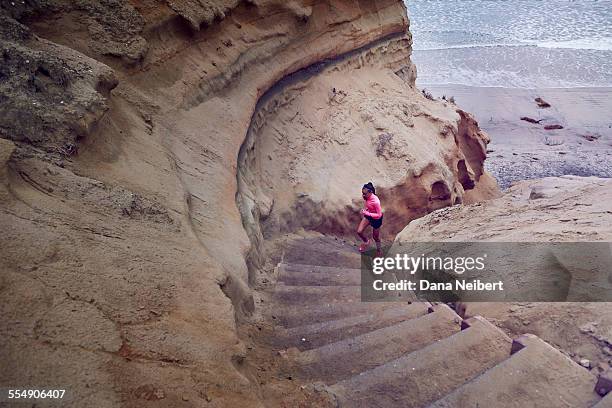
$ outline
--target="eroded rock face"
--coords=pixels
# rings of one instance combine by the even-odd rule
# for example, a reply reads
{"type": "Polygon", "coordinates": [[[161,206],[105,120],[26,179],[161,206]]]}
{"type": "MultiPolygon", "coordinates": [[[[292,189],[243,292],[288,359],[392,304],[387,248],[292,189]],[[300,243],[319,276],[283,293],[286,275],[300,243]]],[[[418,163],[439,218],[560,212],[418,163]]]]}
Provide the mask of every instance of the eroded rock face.
{"type": "MultiPolygon", "coordinates": [[[[258,99],[279,80],[299,70],[391,37],[404,36],[408,22],[402,1],[323,0],[314,2],[248,1],[250,2],[54,1],[1,2],[3,64],[0,79],[1,182],[0,223],[0,291],[3,298],[0,323],[2,370],[0,384],[47,384],[51,377],[60,387],[70,383],[75,406],[141,406],[152,399],[167,407],[210,403],[219,406],[261,406],[257,384],[249,380],[245,346],[238,337],[235,323],[253,311],[245,256],[251,246],[235,202],[237,187],[237,158],[258,99]]],[[[407,78],[414,74],[413,66],[392,68],[407,78]]],[[[362,58],[374,61],[378,55],[365,53],[362,58]]]]}
{"type": "Polygon", "coordinates": [[[110,68],[73,50],[42,39],[35,35],[25,26],[5,15],[0,15],[2,40],[1,44],[2,62],[0,69],[0,115],[3,119],[0,123],[0,137],[18,142],[22,142],[50,153],[68,156],[76,153],[76,140],[89,134],[93,126],[107,110],[106,98],[112,88],[116,86],[117,80],[110,68]]]}
{"type": "MultiPolygon", "coordinates": [[[[612,184],[609,180],[592,177],[563,176],[521,182],[514,185],[500,198],[473,205],[440,210],[412,222],[397,236],[392,251],[402,252],[402,246],[411,242],[516,242],[520,243],[551,242],[579,242],[608,241],[612,235],[612,217],[607,200],[612,192],[612,184]]],[[[534,246],[519,249],[515,246],[502,244],[495,246],[472,246],[466,253],[482,250],[489,253],[490,259],[498,260],[495,265],[489,265],[484,275],[492,281],[502,278],[507,289],[506,299],[517,301],[533,299],[533,293],[539,293],[541,301],[554,301],[605,300],[608,274],[609,247],[594,245],[590,247],[534,246]],[[502,254],[506,259],[497,258],[502,254]]]]}
{"type": "Polygon", "coordinates": [[[9,160],[15,149],[14,143],[8,140],[4,139],[0,139],[0,196],[3,200],[8,198],[9,196],[7,189],[9,183],[8,180],[8,171],[7,164],[9,160]]]}
{"type": "MultiPolygon", "coordinates": [[[[326,125],[309,130],[317,112],[306,107],[298,129],[315,138],[313,155],[343,152],[336,146],[350,146],[385,175],[382,188],[402,185],[407,168],[391,166],[404,157],[414,159],[431,179],[420,177],[424,203],[434,190],[437,203],[453,202],[474,180],[476,190],[484,177],[461,146],[460,117],[453,108],[431,103],[411,109],[419,100],[397,95],[396,80],[413,81],[416,70],[409,61],[408,19],[402,1],[319,0],[314,2],[288,1],[51,1],[1,2],[3,64],[0,70],[0,148],[1,156],[0,247],[2,311],[0,357],[4,363],[1,384],[45,384],[50,377],[70,386],[77,406],[141,406],[144,401],[160,400],[163,406],[215,404],[219,406],[260,405],[258,383],[250,381],[245,346],[238,336],[235,324],[255,310],[245,258],[252,245],[236,205],[238,159],[260,97],[284,78],[306,68],[316,70],[320,63],[351,53],[343,66],[324,74],[304,89],[324,108],[326,125]],[[439,142],[435,155],[428,153],[424,143],[419,157],[405,147],[406,138],[418,136],[403,129],[415,129],[439,142]],[[330,79],[344,82],[345,100],[328,101],[330,79]],[[352,140],[350,126],[367,128],[362,149],[352,140]],[[378,85],[356,73],[361,69],[381,77],[378,85]],[[400,103],[401,109],[386,102],[385,91],[400,103]],[[448,125],[446,135],[437,135],[443,123],[448,125]],[[365,102],[372,95],[378,105],[365,102]],[[465,169],[458,163],[465,156],[465,169]]],[[[354,195],[353,180],[363,182],[361,174],[346,177],[339,192],[325,197],[343,217],[354,195]]],[[[257,211],[276,220],[275,203],[267,194],[257,199],[257,211]]],[[[304,178],[303,163],[287,161],[296,164],[291,175],[304,178]]],[[[303,194],[320,191],[302,182],[303,194]]],[[[279,117],[290,112],[277,108],[279,117]]]]}
{"type": "Polygon", "coordinates": [[[446,102],[428,100],[414,87],[415,71],[409,58],[411,51],[411,37],[400,36],[331,62],[315,72],[305,72],[295,76],[275,93],[265,97],[254,114],[252,124],[239,157],[239,189],[237,198],[246,228],[253,242],[302,228],[334,233],[352,235],[359,221],[359,210],[363,205],[360,186],[371,180],[376,187],[385,213],[383,232],[390,236],[400,231],[410,221],[434,210],[455,204],[491,198],[498,195],[496,183],[483,169],[488,138],[471,115],[446,102]]]}
{"type": "Polygon", "coordinates": [[[449,240],[456,241],[497,241],[501,242],[564,241],[605,241],[612,238],[612,214],[608,211],[612,187],[610,180],[593,177],[563,176],[517,182],[499,198],[482,203],[439,210],[422,218],[412,221],[396,238],[396,242],[409,241],[433,242],[449,240]]]}
{"type": "MultiPolygon", "coordinates": [[[[507,190],[502,197],[477,204],[441,209],[411,222],[396,238],[393,249],[402,252],[401,245],[406,242],[440,242],[444,241],[465,242],[483,241],[504,243],[509,242],[609,242],[612,238],[612,213],[610,203],[612,199],[612,180],[593,177],[563,176],[517,182],[507,190]]],[[[612,304],[608,302],[520,302],[521,298],[512,303],[488,302],[466,304],[468,316],[481,315],[493,320],[513,337],[526,333],[534,333],[556,347],[562,350],[578,363],[585,357],[595,361],[609,363],[609,343],[606,339],[606,333],[612,324],[612,304]],[[595,320],[597,329],[590,325],[595,320]]],[[[520,263],[523,267],[504,277],[504,281],[513,284],[538,281],[539,276],[547,284],[559,284],[556,280],[547,280],[543,260],[550,259],[551,250],[539,257],[529,258],[520,263]]],[[[557,252],[553,254],[559,271],[581,271],[584,267],[581,257],[574,259],[571,253],[567,254],[557,252]]],[[[586,279],[578,277],[579,286],[569,286],[567,295],[580,294],[585,288],[584,282],[588,282],[589,294],[595,294],[609,285],[610,280],[601,285],[593,282],[593,275],[586,279]]],[[[594,256],[589,258],[592,266],[609,258],[609,254],[598,259],[594,256]]],[[[601,272],[609,271],[609,265],[603,265],[601,272]]]]}
{"type": "Polygon", "coordinates": [[[144,26],[145,20],[129,2],[118,0],[94,1],[62,0],[36,0],[30,1],[3,2],[2,11],[12,18],[26,24],[35,33],[44,38],[77,50],[96,59],[110,57],[115,57],[122,60],[126,63],[135,63],[142,59],[147,50],[147,41],[140,35],[144,26]]]}

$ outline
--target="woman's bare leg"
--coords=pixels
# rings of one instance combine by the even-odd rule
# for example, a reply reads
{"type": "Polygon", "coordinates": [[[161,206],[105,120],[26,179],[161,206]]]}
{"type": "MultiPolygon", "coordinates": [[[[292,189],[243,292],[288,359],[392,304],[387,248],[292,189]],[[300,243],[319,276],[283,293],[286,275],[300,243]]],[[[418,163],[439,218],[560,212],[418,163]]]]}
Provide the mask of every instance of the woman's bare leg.
{"type": "Polygon", "coordinates": [[[380,230],[381,229],[373,229],[373,238],[376,243],[377,249],[379,250],[381,249],[380,230]]]}
{"type": "Polygon", "coordinates": [[[377,252],[377,256],[382,256],[381,244],[380,235],[380,229],[373,229],[373,238],[376,243],[377,252]]]}
{"type": "Polygon", "coordinates": [[[365,237],[364,231],[369,224],[369,223],[366,219],[362,219],[359,224],[357,231],[357,234],[364,243],[365,243],[369,240],[365,237]]]}

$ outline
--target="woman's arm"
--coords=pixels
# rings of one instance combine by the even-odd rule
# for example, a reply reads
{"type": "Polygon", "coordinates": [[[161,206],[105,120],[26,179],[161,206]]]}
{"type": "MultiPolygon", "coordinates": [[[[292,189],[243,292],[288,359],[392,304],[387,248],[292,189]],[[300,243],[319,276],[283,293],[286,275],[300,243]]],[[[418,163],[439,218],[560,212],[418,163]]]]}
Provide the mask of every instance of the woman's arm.
{"type": "Polygon", "coordinates": [[[368,211],[367,209],[362,213],[365,215],[371,217],[375,219],[380,219],[382,216],[382,210],[379,199],[378,201],[377,199],[373,204],[374,210],[373,212],[368,211]]]}

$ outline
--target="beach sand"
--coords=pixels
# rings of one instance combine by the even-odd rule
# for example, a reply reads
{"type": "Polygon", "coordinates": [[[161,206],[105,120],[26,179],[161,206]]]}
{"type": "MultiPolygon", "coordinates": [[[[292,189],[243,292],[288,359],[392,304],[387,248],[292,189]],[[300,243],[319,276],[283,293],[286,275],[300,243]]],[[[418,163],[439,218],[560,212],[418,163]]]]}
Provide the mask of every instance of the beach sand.
{"type": "Polygon", "coordinates": [[[454,97],[458,106],[474,114],[480,125],[491,137],[486,164],[487,169],[496,177],[501,188],[505,189],[515,181],[568,174],[586,176],[612,177],[612,88],[562,88],[528,89],[481,87],[456,85],[421,85],[420,89],[426,89],[436,97],[454,97]],[[541,109],[535,101],[538,96],[552,106],[541,109]],[[546,130],[546,125],[561,125],[564,129],[546,130]],[[541,121],[536,124],[521,120],[522,116],[541,121]]]}

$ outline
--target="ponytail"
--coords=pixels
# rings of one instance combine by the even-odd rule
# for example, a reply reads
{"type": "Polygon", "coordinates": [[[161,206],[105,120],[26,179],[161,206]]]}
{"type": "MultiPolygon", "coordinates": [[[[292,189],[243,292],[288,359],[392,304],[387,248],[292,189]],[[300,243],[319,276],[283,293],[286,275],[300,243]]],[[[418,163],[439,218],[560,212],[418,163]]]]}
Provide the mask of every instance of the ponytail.
{"type": "Polygon", "coordinates": [[[367,183],[368,184],[363,185],[363,188],[368,190],[374,194],[375,194],[375,188],[371,181],[367,183]]]}

